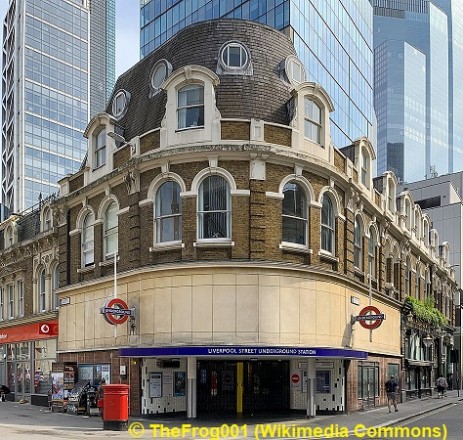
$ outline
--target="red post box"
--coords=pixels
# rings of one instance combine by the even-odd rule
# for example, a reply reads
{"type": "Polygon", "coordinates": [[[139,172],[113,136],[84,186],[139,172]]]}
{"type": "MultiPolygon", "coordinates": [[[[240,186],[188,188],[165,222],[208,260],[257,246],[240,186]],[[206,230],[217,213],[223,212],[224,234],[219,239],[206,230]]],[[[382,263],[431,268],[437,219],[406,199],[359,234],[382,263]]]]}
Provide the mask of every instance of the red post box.
{"type": "Polygon", "coordinates": [[[103,429],[108,430],[117,430],[119,431],[128,429],[129,409],[129,392],[130,386],[125,384],[109,384],[107,385],[103,385],[104,401],[103,406],[103,429]]]}

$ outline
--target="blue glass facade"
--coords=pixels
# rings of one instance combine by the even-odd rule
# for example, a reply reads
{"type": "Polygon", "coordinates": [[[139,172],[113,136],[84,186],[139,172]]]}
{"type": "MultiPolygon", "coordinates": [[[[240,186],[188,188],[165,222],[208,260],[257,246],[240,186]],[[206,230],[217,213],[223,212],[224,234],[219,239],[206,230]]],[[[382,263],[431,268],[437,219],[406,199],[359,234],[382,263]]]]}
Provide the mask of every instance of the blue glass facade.
{"type": "Polygon", "coordinates": [[[423,179],[424,175],[426,150],[426,58],[423,53],[404,42],[390,40],[382,43],[375,48],[375,106],[378,125],[378,159],[377,164],[379,174],[391,169],[401,180],[412,181],[423,179]]]}
{"type": "Polygon", "coordinates": [[[58,190],[57,181],[67,174],[76,172],[80,167],[87,150],[87,142],[83,137],[83,132],[88,122],[90,114],[89,100],[92,96],[92,107],[101,111],[105,108],[108,94],[114,83],[114,21],[115,7],[114,0],[96,2],[99,9],[90,10],[87,2],[80,0],[69,1],[57,0],[16,0],[11,2],[4,24],[3,47],[5,56],[3,64],[2,187],[2,202],[12,210],[21,211],[38,203],[40,194],[43,198],[58,190]],[[105,22],[112,12],[112,23],[108,24],[109,33],[113,34],[112,40],[107,38],[107,33],[91,32],[90,14],[95,13],[94,23],[105,22]],[[92,50],[94,56],[107,51],[109,55],[90,58],[90,42],[93,34],[99,39],[92,50]],[[91,65],[96,73],[90,78],[91,65]]]}
{"type": "Polygon", "coordinates": [[[373,21],[372,8],[368,0],[141,0],[141,57],[146,56],[178,31],[188,25],[199,21],[223,17],[256,21],[269,25],[284,32],[292,38],[299,57],[306,66],[308,80],[318,82],[327,90],[335,105],[335,110],[331,117],[333,143],[340,147],[347,145],[360,136],[370,136],[375,143],[375,127],[376,123],[373,111],[373,54],[372,29],[373,21]]]}
{"type": "MultiPolygon", "coordinates": [[[[414,2],[385,0],[370,0],[374,6],[374,30],[375,64],[378,64],[376,48],[385,42],[400,41],[408,44],[423,53],[426,59],[426,161],[423,169],[417,174],[416,163],[406,160],[405,149],[403,153],[404,171],[397,177],[406,182],[422,179],[436,174],[445,174],[463,166],[462,151],[462,128],[457,123],[463,119],[463,93],[453,86],[453,81],[461,76],[463,65],[462,27],[463,7],[461,3],[448,0],[419,0],[414,2]]],[[[383,152],[379,150],[390,143],[389,139],[380,139],[386,134],[391,136],[391,127],[382,128],[383,121],[378,120],[378,151],[379,156],[400,153],[389,151],[383,152]]],[[[403,130],[407,132],[415,128],[414,114],[405,115],[403,130]]],[[[405,77],[390,83],[391,90],[399,90],[405,77]]],[[[410,152],[411,158],[421,154],[420,149],[416,149],[410,152]]],[[[405,109],[409,97],[402,93],[405,109]]],[[[398,162],[399,158],[388,158],[386,162],[398,162]]],[[[375,110],[378,114],[378,109],[375,101],[375,110]]],[[[379,94],[375,89],[375,98],[379,94]]],[[[379,171],[385,170],[378,167],[379,171]]]]}

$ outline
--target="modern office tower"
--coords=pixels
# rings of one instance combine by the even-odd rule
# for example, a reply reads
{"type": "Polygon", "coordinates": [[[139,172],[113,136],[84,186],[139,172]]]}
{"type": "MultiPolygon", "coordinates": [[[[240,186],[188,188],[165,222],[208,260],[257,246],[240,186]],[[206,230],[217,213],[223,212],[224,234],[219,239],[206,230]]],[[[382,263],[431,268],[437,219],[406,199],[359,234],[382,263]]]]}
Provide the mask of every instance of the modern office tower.
{"type": "MultiPolygon", "coordinates": [[[[395,171],[401,181],[408,182],[447,173],[463,167],[463,125],[457,123],[463,120],[463,91],[454,86],[454,82],[459,80],[463,66],[463,2],[448,0],[370,0],[374,8],[374,48],[379,48],[375,53],[375,72],[379,77],[375,77],[375,112],[380,113],[385,111],[376,105],[384,105],[384,96],[380,96],[381,91],[378,87],[380,68],[384,68],[385,56],[393,63],[397,64],[397,58],[392,50],[384,54],[384,43],[402,42],[422,52],[426,60],[426,154],[424,168],[417,172],[417,164],[408,160],[405,152],[409,150],[408,157],[418,158],[422,153],[420,138],[423,132],[415,130],[422,124],[415,118],[421,111],[421,102],[411,102],[407,93],[416,86],[414,76],[421,77],[421,71],[414,71],[409,57],[403,59],[404,69],[410,69],[406,75],[389,77],[388,92],[390,101],[396,105],[401,100],[405,112],[403,120],[384,118],[378,121],[378,156],[388,158],[378,163],[378,173],[384,172],[389,164],[405,163],[403,172],[395,171]],[[397,146],[397,139],[402,137],[402,146],[397,146]]],[[[391,110],[386,112],[390,117],[395,112],[391,110]]]]}
{"type": "Polygon", "coordinates": [[[141,57],[145,56],[154,50],[184,27],[199,21],[223,17],[257,21],[271,26],[282,31],[291,38],[299,57],[306,67],[306,79],[321,84],[333,99],[335,110],[331,115],[331,133],[334,144],[338,146],[345,146],[361,136],[368,136],[375,145],[376,137],[376,121],[373,109],[373,74],[372,7],[367,0],[328,0],[308,1],[280,0],[270,1],[244,0],[227,1],[205,0],[198,2],[187,0],[171,1],[141,0],[141,57]]]}
{"type": "Polygon", "coordinates": [[[114,83],[114,33],[115,5],[113,0],[91,2],[87,0],[10,0],[3,27],[2,119],[2,203],[13,212],[21,212],[58,190],[57,182],[64,176],[79,169],[87,150],[87,141],[82,136],[91,114],[106,108],[107,97],[114,83]],[[108,21],[102,29],[101,24],[108,21]]]}
{"type": "Polygon", "coordinates": [[[375,108],[378,125],[377,166],[380,171],[392,170],[403,181],[405,177],[409,181],[421,180],[424,176],[426,149],[426,58],[423,53],[403,41],[387,40],[375,47],[375,108]]]}

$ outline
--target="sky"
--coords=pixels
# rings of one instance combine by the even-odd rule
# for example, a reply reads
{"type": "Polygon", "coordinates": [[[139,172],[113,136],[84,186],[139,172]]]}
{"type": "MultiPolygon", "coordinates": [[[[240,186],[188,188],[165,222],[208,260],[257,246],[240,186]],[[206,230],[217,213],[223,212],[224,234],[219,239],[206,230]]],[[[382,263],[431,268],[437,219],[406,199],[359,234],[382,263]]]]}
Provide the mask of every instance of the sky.
{"type": "MultiPolygon", "coordinates": [[[[139,28],[140,0],[116,0],[116,78],[139,60],[140,49],[139,42],[139,28]]],[[[0,15],[2,24],[8,8],[9,0],[0,0],[0,15]]]]}

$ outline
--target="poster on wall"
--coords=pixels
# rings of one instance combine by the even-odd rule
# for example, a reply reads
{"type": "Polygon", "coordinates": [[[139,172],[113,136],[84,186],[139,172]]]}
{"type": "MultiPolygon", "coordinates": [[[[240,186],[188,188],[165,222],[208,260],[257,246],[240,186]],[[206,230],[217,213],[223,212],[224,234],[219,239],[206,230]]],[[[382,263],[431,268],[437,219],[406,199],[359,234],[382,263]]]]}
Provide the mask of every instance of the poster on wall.
{"type": "Polygon", "coordinates": [[[175,372],[174,393],[175,396],[185,396],[185,372],[175,372]]]}
{"type": "Polygon", "coordinates": [[[150,372],[150,398],[158,398],[162,397],[162,373],[160,372],[150,372]]]}
{"type": "Polygon", "coordinates": [[[168,371],[163,374],[163,380],[162,384],[164,393],[164,396],[173,396],[173,375],[172,371],[168,371]]]}
{"type": "Polygon", "coordinates": [[[52,400],[56,401],[60,401],[64,400],[64,372],[62,371],[54,371],[51,373],[52,377],[52,400]]]}
{"type": "Polygon", "coordinates": [[[94,377],[98,384],[101,383],[101,380],[104,379],[107,385],[111,383],[110,378],[110,365],[108,364],[102,364],[100,365],[95,365],[94,368],[94,377]]]}

